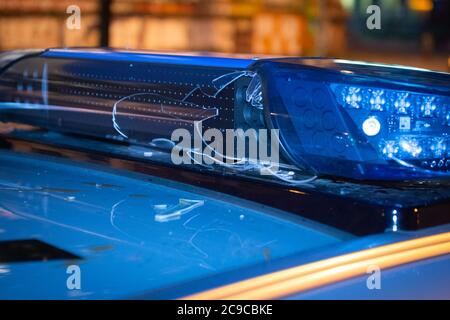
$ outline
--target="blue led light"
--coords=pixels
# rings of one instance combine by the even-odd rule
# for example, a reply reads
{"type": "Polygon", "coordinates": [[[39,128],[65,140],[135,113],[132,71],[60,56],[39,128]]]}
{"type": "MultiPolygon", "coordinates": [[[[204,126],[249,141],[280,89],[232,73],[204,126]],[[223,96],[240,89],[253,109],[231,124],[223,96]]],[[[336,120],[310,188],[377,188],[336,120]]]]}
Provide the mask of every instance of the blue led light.
{"type": "Polygon", "coordinates": [[[435,97],[428,96],[424,96],[420,99],[421,101],[420,110],[423,117],[433,117],[436,110],[435,97]]]}
{"type": "Polygon", "coordinates": [[[371,110],[379,111],[383,111],[384,110],[384,106],[386,103],[385,95],[384,94],[384,90],[374,89],[373,89],[369,91],[371,96],[370,97],[369,101],[371,110]]]}
{"type": "Polygon", "coordinates": [[[382,141],[381,146],[382,153],[387,157],[390,158],[395,157],[399,150],[399,148],[396,141],[390,140],[388,141],[382,141]]]}
{"type": "Polygon", "coordinates": [[[393,231],[395,232],[398,231],[398,215],[397,217],[398,212],[395,208],[393,211],[392,209],[392,223],[393,221],[392,230],[393,231]]]}
{"type": "Polygon", "coordinates": [[[370,117],[364,121],[362,125],[363,130],[366,135],[369,136],[374,136],[376,135],[380,132],[381,128],[381,124],[380,123],[376,117],[370,117]]]}
{"type": "Polygon", "coordinates": [[[440,137],[436,138],[434,138],[430,147],[430,149],[435,157],[444,157],[448,154],[446,154],[448,140],[444,138],[440,137]]]}
{"type": "Polygon", "coordinates": [[[402,151],[408,155],[412,156],[413,157],[417,157],[421,154],[423,150],[421,144],[420,146],[420,142],[415,139],[408,138],[404,138],[400,140],[399,144],[402,151]]]}
{"type": "Polygon", "coordinates": [[[401,92],[399,93],[395,93],[394,96],[394,104],[393,104],[395,108],[397,113],[402,114],[406,114],[411,106],[411,103],[408,97],[409,95],[409,93],[401,92]]]}
{"type": "Polygon", "coordinates": [[[360,104],[362,100],[362,97],[361,88],[355,87],[348,87],[343,90],[342,94],[346,105],[352,108],[360,108],[361,106],[360,104]]]}

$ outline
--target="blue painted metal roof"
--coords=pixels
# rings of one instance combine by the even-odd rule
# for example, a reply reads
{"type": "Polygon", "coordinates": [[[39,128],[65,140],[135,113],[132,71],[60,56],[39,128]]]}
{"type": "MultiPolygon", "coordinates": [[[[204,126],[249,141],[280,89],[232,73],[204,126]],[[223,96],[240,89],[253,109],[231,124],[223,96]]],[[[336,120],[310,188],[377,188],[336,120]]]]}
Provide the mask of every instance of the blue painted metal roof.
{"type": "Polygon", "coordinates": [[[0,298],[113,298],[135,296],[143,292],[147,292],[260,263],[267,263],[285,256],[339,243],[344,235],[317,224],[303,221],[284,213],[271,211],[259,205],[233,201],[230,197],[215,193],[205,194],[191,187],[124,171],[113,171],[104,167],[87,165],[45,156],[19,154],[7,151],[0,151],[0,241],[24,239],[36,239],[81,257],[78,261],[59,260],[0,263],[0,298]],[[66,267],[75,263],[81,267],[81,290],[68,290],[66,267]]]}

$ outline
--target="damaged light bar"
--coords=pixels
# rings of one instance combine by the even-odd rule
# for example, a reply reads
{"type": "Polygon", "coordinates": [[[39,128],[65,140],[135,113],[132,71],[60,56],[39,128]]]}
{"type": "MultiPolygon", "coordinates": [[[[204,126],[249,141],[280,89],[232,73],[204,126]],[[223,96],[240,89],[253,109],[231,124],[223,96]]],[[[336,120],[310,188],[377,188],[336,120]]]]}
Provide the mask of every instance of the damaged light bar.
{"type": "MultiPolygon", "coordinates": [[[[177,129],[184,129],[193,136],[211,129],[224,134],[224,144],[240,137],[249,145],[253,133],[260,152],[263,144],[272,156],[280,151],[279,164],[268,166],[268,172],[277,179],[291,184],[306,181],[294,177],[298,172],[312,176],[329,175],[356,179],[395,180],[446,177],[450,175],[450,75],[417,69],[369,64],[341,60],[286,58],[260,60],[222,57],[120,52],[100,50],[61,50],[19,54],[15,52],[0,55],[0,121],[28,124],[58,132],[125,142],[130,145],[152,148],[170,154],[179,144],[171,138],[177,129]],[[237,134],[229,138],[227,130],[234,130],[237,134]],[[261,130],[269,130],[271,135],[263,135],[261,130]]],[[[208,141],[202,140],[200,144],[192,143],[180,152],[195,160],[207,153],[209,158],[231,160],[222,162],[216,160],[205,163],[194,161],[191,165],[218,172],[237,172],[252,175],[255,167],[264,167],[267,161],[261,154],[246,150],[236,158],[235,147],[212,150],[207,143],[216,140],[210,136],[208,141]],[[234,152],[232,157],[225,150],[234,152]]],[[[174,164],[169,155],[158,160],[174,164]]]]}

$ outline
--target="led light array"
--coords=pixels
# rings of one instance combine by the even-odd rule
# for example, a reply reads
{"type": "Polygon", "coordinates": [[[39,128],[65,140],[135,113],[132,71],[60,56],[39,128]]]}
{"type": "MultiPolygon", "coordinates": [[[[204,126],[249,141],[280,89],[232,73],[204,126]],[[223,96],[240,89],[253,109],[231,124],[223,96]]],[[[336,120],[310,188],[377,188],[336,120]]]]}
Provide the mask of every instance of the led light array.
{"type": "Polygon", "coordinates": [[[444,171],[450,170],[450,98],[442,96],[359,86],[337,85],[331,85],[338,102],[345,109],[353,120],[378,151],[382,158],[404,161],[408,161],[408,164],[428,169],[444,171]]]}
{"type": "Polygon", "coordinates": [[[385,158],[402,159],[425,159],[429,160],[429,163],[421,163],[432,168],[441,168],[450,166],[450,139],[443,137],[431,137],[409,136],[402,136],[392,139],[382,139],[380,142],[379,147],[382,154],[385,158]]]}
{"type": "Polygon", "coordinates": [[[346,86],[338,85],[333,88],[339,103],[345,108],[358,109],[364,109],[377,112],[386,111],[393,114],[404,115],[411,115],[423,118],[442,118],[442,123],[450,127],[450,103],[449,98],[441,96],[414,93],[403,91],[390,90],[386,89],[355,86],[346,86]]]}

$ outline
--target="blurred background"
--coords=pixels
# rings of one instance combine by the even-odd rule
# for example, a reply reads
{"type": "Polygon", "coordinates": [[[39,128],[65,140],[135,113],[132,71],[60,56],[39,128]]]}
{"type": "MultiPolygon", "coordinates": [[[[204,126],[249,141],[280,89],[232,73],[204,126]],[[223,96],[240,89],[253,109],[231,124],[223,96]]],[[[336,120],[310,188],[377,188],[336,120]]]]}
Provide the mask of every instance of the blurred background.
{"type": "Polygon", "coordinates": [[[209,51],[231,53],[250,53],[256,56],[265,55],[327,56],[351,59],[402,64],[444,71],[450,71],[450,0],[249,0],[24,0],[0,0],[0,50],[27,48],[105,46],[130,49],[192,51],[209,51]],[[366,13],[367,7],[374,4],[381,8],[381,29],[369,30],[365,24],[370,15],[366,13]],[[80,8],[80,29],[67,28],[67,20],[71,14],[65,11],[72,4],[80,8]]]}

